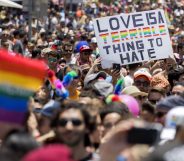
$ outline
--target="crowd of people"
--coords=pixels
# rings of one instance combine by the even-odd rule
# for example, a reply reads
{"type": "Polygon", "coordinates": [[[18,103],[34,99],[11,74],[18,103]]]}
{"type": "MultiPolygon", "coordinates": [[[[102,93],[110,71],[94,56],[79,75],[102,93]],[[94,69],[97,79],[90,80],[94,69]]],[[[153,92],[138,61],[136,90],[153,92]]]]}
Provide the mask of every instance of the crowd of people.
{"type": "Polygon", "coordinates": [[[59,1],[60,3],[53,1],[49,1],[48,14],[47,19],[38,19],[33,16],[32,25],[32,36],[30,41],[28,38],[29,34],[28,20],[25,14],[19,9],[16,10],[4,7],[0,9],[0,41],[1,48],[5,49],[12,55],[19,55],[33,59],[43,60],[46,64],[46,69],[48,73],[44,80],[43,84],[34,94],[29,100],[28,108],[29,112],[22,128],[15,128],[8,131],[5,136],[1,136],[0,157],[0,161],[83,161],[183,161],[184,141],[184,46],[184,2],[177,0],[115,0],[108,4],[95,0],[87,0],[84,2],[76,4],[72,7],[66,7],[64,1],[59,1]],[[127,13],[158,9],[164,9],[167,21],[173,49],[173,55],[169,58],[126,65],[121,65],[121,68],[102,69],[101,60],[93,25],[93,19],[123,13],[127,13]],[[58,94],[49,78],[51,71],[62,82],[70,72],[74,72],[75,75],[69,85],[65,86],[69,94],[66,98],[58,94]]]}

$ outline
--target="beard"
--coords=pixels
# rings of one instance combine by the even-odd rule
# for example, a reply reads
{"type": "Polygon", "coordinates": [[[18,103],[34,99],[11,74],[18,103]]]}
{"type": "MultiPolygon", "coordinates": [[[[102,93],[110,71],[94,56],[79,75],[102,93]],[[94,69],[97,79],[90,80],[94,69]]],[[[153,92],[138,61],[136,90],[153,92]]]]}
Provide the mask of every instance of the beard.
{"type": "Polygon", "coordinates": [[[85,132],[81,131],[83,132],[76,131],[78,132],[71,132],[67,131],[69,132],[61,133],[56,132],[56,136],[59,140],[61,142],[64,144],[69,146],[70,147],[74,147],[78,145],[82,142],[84,142],[85,134],[85,132]]]}

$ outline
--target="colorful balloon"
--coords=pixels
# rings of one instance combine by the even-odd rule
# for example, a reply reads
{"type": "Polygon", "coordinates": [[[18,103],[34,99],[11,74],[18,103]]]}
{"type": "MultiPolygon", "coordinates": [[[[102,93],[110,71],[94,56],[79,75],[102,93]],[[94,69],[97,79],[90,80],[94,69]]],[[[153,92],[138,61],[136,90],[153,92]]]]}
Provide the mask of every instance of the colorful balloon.
{"type": "Polygon", "coordinates": [[[139,104],[138,104],[137,100],[133,97],[129,95],[119,95],[120,99],[122,103],[126,104],[129,109],[129,110],[132,114],[135,118],[136,117],[139,116],[140,110],[139,104]]]}

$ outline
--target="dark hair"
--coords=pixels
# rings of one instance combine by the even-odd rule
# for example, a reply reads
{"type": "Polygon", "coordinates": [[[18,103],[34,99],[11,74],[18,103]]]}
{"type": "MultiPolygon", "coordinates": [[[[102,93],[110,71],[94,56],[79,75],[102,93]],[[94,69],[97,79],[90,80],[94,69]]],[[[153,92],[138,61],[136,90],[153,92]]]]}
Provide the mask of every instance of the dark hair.
{"type": "Polygon", "coordinates": [[[28,133],[24,131],[18,130],[14,130],[10,132],[6,135],[6,136],[2,143],[2,145],[1,150],[5,152],[11,152],[15,154],[17,156],[21,158],[22,157],[26,154],[34,149],[38,148],[39,146],[39,145],[33,137],[28,133]]]}
{"type": "Polygon", "coordinates": [[[174,82],[172,81],[177,80],[178,80],[181,75],[184,74],[184,68],[182,67],[178,68],[180,67],[177,68],[172,70],[168,72],[168,80],[172,88],[174,84],[174,82]]]}
{"type": "Polygon", "coordinates": [[[32,58],[36,58],[37,56],[41,54],[41,50],[37,48],[38,49],[34,49],[32,52],[32,58]]]}
{"type": "MultiPolygon", "coordinates": [[[[85,108],[85,105],[76,101],[66,100],[65,102],[64,100],[61,106],[60,111],[57,111],[57,113],[51,122],[51,127],[57,127],[59,119],[60,114],[67,110],[72,109],[76,109],[80,110],[82,115],[84,119],[84,122],[86,126],[86,129],[90,131],[90,127],[95,125],[93,125],[92,121],[91,123],[92,120],[90,115],[85,108]]],[[[91,144],[89,137],[89,135],[90,134],[86,133],[84,139],[84,145],[86,146],[90,146],[91,144]]]]}
{"type": "Polygon", "coordinates": [[[109,104],[104,108],[100,111],[100,116],[102,120],[103,121],[106,115],[111,113],[115,113],[119,114],[122,118],[123,120],[127,119],[131,117],[131,115],[128,108],[124,103],[118,102],[113,102],[109,104]]]}
{"type": "Polygon", "coordinates": [[[155,109],[156,107],[148,101],[146,103],[145,101],[142,105],[142,111],[147,111],[152,114],[155,114],[155,109]]]}

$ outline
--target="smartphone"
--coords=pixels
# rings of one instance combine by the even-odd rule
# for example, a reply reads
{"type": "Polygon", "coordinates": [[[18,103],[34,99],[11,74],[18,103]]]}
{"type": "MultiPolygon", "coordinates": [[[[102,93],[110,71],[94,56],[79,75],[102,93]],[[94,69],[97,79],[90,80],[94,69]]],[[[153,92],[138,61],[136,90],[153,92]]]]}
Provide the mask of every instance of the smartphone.
{"type": "Polygon", "coordinates": [[[117,71],[120,71],[121,67],[121,65],[119,64],[113,63],[113,69],[117,71]]]}
{"type": "Polygon", "coordinates": [[[127,140],[127,142],[131,144],[142,144],[153,145],[159,141],[160,140],[160,136],[161,128],[139,128],[135,127],[128,131],[127,140]]]}

